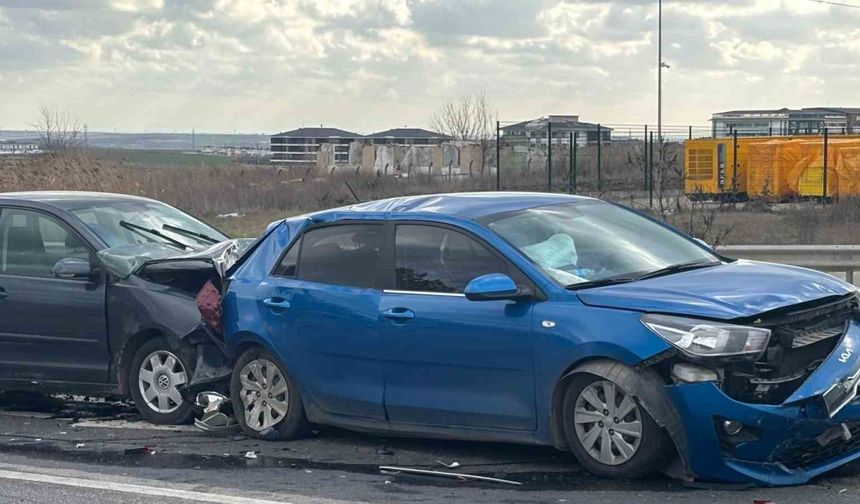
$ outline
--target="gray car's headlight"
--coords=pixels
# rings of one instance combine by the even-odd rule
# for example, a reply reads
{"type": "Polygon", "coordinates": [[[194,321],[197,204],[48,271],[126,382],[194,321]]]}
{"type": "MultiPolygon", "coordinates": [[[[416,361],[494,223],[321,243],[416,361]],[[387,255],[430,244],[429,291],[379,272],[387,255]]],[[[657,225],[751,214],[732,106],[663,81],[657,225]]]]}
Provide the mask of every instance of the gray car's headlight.
{"type": "Polygon", "coordinates": [[[646,314],[641,317],[642,322],[655,333],[680,350],[694,357],[712,357],[729,356],[760,355],[767,347],[771,332],[767,329],[680,317],[661,315],[646,314]]]}

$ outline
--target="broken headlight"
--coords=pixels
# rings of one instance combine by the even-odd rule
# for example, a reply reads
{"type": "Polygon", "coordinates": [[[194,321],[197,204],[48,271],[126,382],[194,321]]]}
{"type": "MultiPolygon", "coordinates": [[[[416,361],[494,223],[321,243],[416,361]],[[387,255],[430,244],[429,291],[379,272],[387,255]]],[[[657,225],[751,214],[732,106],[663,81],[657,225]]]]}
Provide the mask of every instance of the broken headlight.
{"type": "Polygon", "coordinates": [[[689,356],[695,357],[759,356],[767,347],[771,332],[767,329],[673,316],[645,314],[641,317],[641,321],[656,334],[689,356]]]}

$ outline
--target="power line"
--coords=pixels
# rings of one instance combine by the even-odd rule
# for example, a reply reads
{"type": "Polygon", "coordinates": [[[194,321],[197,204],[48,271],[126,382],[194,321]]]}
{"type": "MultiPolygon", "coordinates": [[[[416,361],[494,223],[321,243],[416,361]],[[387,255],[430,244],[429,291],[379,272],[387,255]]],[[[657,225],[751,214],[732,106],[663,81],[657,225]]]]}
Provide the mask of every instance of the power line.
{"type": "Polygon", "coordinates": [[[860,9],[860,5],[853,4],[849,4],[835,1],[827,0],[809,0],[809,1],[821,4],[844,7],[860,9]]]}

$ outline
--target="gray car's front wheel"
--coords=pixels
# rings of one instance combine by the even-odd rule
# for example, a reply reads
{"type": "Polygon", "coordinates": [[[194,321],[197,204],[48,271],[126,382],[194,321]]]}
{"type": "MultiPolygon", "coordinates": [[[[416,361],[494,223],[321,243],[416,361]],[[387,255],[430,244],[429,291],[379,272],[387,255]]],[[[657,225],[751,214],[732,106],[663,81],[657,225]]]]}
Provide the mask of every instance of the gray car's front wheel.
{"type": "Polygon", "coordinates": [[[190,381],[192,369],[189,363],[191,359],[180,351],[169,346],[165,338],[158,337],[146,341],[137,351],[132,359],[128,374],[130,391],[138,410],[143,418],[157,424],[180,424],[188,422],[193,414],[193,407],[181,397],[180,389],[190,381]]]}
{"type": "Polygon", "coordinates": [[[629,478],[639,478],[661,469],[672,452],[668,437],[633,395],[614,381],[591,374],[581,374],[572,380],[566,392],[563,413],[566,438],[577,460],[589,471],[599,476],[629,478]]]}

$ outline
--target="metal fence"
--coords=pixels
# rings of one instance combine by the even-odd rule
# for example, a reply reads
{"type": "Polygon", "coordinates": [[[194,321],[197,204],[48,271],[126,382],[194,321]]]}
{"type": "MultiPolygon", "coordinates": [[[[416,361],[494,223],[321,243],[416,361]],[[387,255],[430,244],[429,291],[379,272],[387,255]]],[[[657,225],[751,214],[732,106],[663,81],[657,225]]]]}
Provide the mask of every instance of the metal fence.
{"type": "Polygon", "coordinates": [[[860,245],[799,245],[793,246],[753,245],[722,246],[717,250],[726,256],[745,259],[794,265],[831,273],[843,273],[847,282],[854,283],[855,279],[855,271],[860,270],[860,245]]]}

